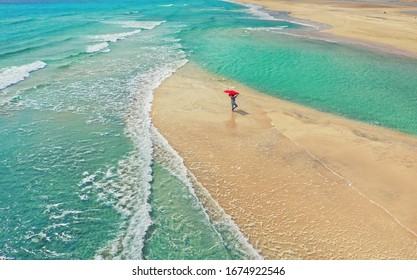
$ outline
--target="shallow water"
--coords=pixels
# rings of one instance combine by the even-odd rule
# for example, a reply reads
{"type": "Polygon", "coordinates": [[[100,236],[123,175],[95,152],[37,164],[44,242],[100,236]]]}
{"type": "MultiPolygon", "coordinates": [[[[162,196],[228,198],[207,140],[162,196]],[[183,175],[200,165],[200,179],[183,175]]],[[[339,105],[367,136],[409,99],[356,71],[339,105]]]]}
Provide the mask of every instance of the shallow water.
{"type": "Polygon", "coordinates": [[[207,32],[203,37],[193,41],[195,51],[192,55],[199,63],[212,71],[230,78],[268,94],[349,118],[383,126],[417,135],[417,69],[417,60],[398,56],[374,53],[359,47],[347,46],[341,44],[284,35],[273,29],[243,29],[233,31],[219,30],[207,32]],[[216,52],[208,51],[216,47],[216,52]]]}

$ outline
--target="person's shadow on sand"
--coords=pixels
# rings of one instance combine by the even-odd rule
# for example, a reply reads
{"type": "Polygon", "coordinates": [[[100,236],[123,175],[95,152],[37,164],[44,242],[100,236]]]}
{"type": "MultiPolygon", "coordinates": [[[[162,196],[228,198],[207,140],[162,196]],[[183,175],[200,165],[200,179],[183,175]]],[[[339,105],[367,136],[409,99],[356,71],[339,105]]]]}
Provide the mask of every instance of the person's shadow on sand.
{"type": "Polygon", "coordinates": [[[235,110],[234,113],[237,113],[243,116],[250,114],[249,113],[243,110],[239,109],[240,110],[235,110]]]}

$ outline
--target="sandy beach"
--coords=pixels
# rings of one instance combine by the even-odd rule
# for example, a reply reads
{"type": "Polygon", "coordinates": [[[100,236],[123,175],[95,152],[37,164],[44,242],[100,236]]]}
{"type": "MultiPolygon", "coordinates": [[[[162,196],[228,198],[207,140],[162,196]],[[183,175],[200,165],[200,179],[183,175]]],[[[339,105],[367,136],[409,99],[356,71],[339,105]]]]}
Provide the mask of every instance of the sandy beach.
{"type": "Polygon", "coordinates": [[[292,17],[310,20],[314,22],[322,23],[332,26],[330,28],[319,32],[323,34],[328,34],[351,40],[375,47],[390,48],[392,52],[402,53],[410,56],[417,57],[417,3],[414,1],[395,1],[391,2],[385,1],[351,2],[314,0],[310,1],[290,1],[246,0],[235,0],[237,2],[260,5],[265,7],[271,10],[289,12],[292,17]],[[414,6],[408,6],[414,4],[414,6]]]}
{"type": "Polygon", "coordinates": [[[262,255],[269,259],[417,259],[417,230],[417,191],[415,187],[417,162],[417,138],[377,127],[348,120],[270,97],[232,81],[205,72],[189,63],[162,84],[155,93],[152,114],[154,124],[183,158],[186,165],[241,229],[244,234],[262,255]],[[223,93],[224,88],[235,88],[244,93],[238,101],[240,111],[231,112],[228,96],[223,93]]]}

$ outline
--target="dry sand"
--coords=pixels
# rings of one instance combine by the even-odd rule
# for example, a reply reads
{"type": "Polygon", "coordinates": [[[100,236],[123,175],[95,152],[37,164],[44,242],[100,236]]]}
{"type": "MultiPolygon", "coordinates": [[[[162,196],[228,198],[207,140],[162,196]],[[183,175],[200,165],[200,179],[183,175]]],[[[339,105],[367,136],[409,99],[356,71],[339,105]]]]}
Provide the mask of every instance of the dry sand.
{"type": "MultiPolygon", "coordinates": [[[[239,2],[260,5],[272,10],[290,12],[293,17],[311,20],[317,22],[328,24],[332,27],[322,32],[381,47],[388,47],[392,50],[397,50],[404,51],[404,54],[417,57],[417,6],[413,7],[401,5],[401,1],[394,1],[391,3],[381,1],[365,2],[354,2],[332,1],[314,0],[294,1],[282,0],[278,1],[268,0],[235,0],[239,2]]],[[[417,5],[415,0],[408,1],[417,5]]]]}
{"type": "Polygon", "coordinates": [[[269,259],[417,259],[417,171],[417,137],[409,136],[381,128],[348,120],[264,95],[237,83],[206,72],[189,63],[162,84],[155,92],[152,113],[154,124],[183,158],[185,164],[241,229],[243,233],[262,255],[269,259]],[[230,100],[222,90],[233,87],[242,93],[238,98],[239,110],[233,113],[230,109],[230,100]]]}

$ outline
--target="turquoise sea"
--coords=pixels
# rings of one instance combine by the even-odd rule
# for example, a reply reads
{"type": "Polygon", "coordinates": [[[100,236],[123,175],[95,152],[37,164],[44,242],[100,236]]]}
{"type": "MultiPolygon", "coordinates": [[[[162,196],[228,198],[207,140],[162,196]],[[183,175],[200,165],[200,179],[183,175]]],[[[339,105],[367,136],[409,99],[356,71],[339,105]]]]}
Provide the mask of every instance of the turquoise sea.
{"type": "Polygon", "coordinates": [[[312,27],[288,18],[285,13],[273,13],[256,6],[245,6],[227,1],[203,0],[40,1],[0,1],[0,257],[7,259],[249,259],[262,258],[245,239],[237,227],[184,166],[182,160],[153,126],[149,115],[153,92],[161,82],[190,60],[207,70],[238,81],[271,95],[351,118],[417,135],[417,60],[403,57],[374,52],[355,46],[292,35],[312,27]]]}

